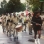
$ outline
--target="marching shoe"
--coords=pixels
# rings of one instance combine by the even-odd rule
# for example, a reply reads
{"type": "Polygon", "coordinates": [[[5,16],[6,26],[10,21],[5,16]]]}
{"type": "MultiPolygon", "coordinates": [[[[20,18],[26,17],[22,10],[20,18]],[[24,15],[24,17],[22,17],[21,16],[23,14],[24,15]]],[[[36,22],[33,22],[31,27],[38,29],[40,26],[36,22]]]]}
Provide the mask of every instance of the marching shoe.
{"type": "Polygon", "coordinates": [[[35,39],[35,44],[37,44],[37,39],[35,39]]]}
{"type": "Polygon", "coordinates": [[[40,44],[40,39],[38,39],[38,44],[40,44]]]}

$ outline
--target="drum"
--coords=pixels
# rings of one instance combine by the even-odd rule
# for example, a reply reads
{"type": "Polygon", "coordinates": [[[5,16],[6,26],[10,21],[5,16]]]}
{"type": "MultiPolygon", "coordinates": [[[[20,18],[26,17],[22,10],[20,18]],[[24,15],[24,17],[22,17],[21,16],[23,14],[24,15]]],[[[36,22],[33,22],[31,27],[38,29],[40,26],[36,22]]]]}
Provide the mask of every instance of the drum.
{"type": "Polygon", "coordinates": [[[23,27],[22,26],[21,24],[20,24],[16,26],[16,30],[17,32],[21,32],[23,27]]]}

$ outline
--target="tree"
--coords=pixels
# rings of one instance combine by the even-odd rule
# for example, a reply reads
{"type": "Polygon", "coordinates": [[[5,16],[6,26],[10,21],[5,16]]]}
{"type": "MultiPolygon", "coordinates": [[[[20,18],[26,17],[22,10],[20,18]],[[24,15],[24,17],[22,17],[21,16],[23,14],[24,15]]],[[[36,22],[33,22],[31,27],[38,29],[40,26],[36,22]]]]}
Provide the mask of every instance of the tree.
{"type": "Polygon", "coordinates": [[[0,16],[3,12],[4,14],[3,8],[0,8],[0,16]]]}
{"type": "Polygon", "coordinates": [[[38,0],[26,0],[29,4],[34,5],[38,5],[36,4],[40,5],[40,1],[38,0]]]}
{"type": "Polygon", "coordinates": [[[26,10],[26,6],[25,3],[21,3],[20,11],[22,11],[26,10]]]}
{"type": "Polygon", "coordinates": [[[20,0],[11,0],[7,3],[7,7],[6,8],[7,12],[17,12],[21,11],[25,9],[25,5],[20,2],[20,0]]]}
{"type": "Polygon", "coordinates": [[[1,8],[3,9],[3,13],[8,13],[17,12],[25,10],[25,4],[23,4],[19,1],[21,0],[9,0],[8,4],[6,1],[7,0],[3,0],[1,3],[1,8]]]}
{"type": "Polygon", "coordinates": [[[43,9],[42,7],[43,5],[44,4],[40,2],[40,0],[25,0],[34,7],[35,7],[35,6],[40,8],[42,12],[43,9]]]}
{"type": "Polygon", "coordinates": [[[1,2],[1,8],[4,14],[6,11],[6,6],[7,2],[8,1],[4,0],[1,2]]]}
{"type": "Polygon", "coordinates": [[[3,0],[1,3],[1,7],[4,8],[4,7],[7,3],[6,0],[3,0]]]}
{"type": "Polygon", "coordinates": [[[36,6],[33,6],[32,10],[33,12],[40,11],[40,8],[39,7],[35,5],[36,6]]]}

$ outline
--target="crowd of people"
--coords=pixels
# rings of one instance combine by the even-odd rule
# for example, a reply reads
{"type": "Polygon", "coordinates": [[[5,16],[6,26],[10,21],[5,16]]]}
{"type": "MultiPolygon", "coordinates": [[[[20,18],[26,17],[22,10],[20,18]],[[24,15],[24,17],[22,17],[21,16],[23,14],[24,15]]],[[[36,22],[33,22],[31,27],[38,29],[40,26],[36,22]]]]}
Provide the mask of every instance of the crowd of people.
{"type": "MultiPolygon", "coordinates": [[[[21,30],[20,28],[21,31],[26,31],[26,27],[28,23],[28,28],[29,28],[33,27],[31,26],[31,22],[30,22],[32,18],[31,14],[29,12],[28,16],[24,15],[24,13],[21,13],[21,15],[17,15],[17,17],[15,13],[11,14],[13,13],[8,14],[10,13],[6,14],[7,15],[3,14],[1,15],[2,21],[2,25],[3,31],[4,33],[6,29],[7,33],[7,36],[9,31],[10,36],[9,34],[10,37],[11,35],[11,29],[13,32],[13,36],[15,33],[15,29],[17,26],[18,24],[18,26],[21,25],[22,27],[25,26],[25,29],[23,30],[24,29],[21,30]]],[[[30,35],[31,33],[31,29],[29,33],[30,35]]],[[[18,29],[18,31],[19,31],[19,30],[18,29]]]]}
{"type": "Polygon", "coordinates": [[[18,35],[17,37],[18,32],[23,31],[21,32],[26,31],[26,28],[28,25],[29,35],[32,35],[32,28],[34,31],[35,44],[37,44],[37,39],[36,41],[37,35],[38,33],[38,43],[40,44],[39,40],[40,40],[41,35],[41,31],[42,21],[40,16],[40,12],[35,12],[33,16],[32,17],[30,13],[29,12],[28,16],[24,15],[24,13],[21,13],[21,15],[17,15],[17,17],[15,13],[11,14],[12,13],[8,14],[5,14],[7,15],[3,14],[1,16],[2,20],[2,24],[3,32],[6,32],[8,37],[9,36],[10,36],[10,38],[12,33],[15,38],[15,34],[16,32],[16,36],[18,40],[18,35]],[[25,26],[25,29],[23,29],[23,26],[25,26]]]}

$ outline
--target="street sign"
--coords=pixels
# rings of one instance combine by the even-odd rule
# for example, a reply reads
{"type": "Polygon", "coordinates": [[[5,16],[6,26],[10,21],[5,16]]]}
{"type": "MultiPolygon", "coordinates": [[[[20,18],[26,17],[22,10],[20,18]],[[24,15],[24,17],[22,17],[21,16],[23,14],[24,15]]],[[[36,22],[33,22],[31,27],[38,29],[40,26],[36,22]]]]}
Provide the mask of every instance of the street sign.
{"type": "Polygon", "coordinates": [[[40,2],[44,2],[44,0],[40,0],[40,2]]]}

